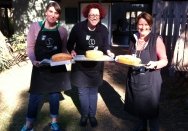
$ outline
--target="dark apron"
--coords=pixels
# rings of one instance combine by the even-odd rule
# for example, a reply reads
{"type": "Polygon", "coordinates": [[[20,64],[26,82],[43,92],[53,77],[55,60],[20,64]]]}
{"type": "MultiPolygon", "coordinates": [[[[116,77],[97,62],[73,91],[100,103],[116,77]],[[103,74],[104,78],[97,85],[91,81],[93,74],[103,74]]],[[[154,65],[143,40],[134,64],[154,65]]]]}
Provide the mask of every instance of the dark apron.
{"type": "MultiPolygon", "coordinates": [[[[142,72],[142,73],[137,70],[135,72],[134,68],[130,68],[128,72],[127,80],[126,85],[125,107],[125,110],[134,115],[145,119],[149,119],[158,116],[159,104],[159,100],[160,96],[162,79],[161,80],[160,70],[146,70],[146,72],[142,72]]],[[[142,52],[141,55],[142,62],[146,64],[147,63],[151,60],[151,56],[148,45],[142,52]]]]}
{"type": "MultiPolygon", "coordinates": [[[[81,62],[76,62],[76,63],[72,65],[71,78],[71,84],[78,87],[100,87],[98,86],[102,85],[103,79],[103,72],[104,62],[92,61],[79,61],[81,62]]],[[[82,41],[80,46],[79,44],[78,48],[76,45],[76,51],[78,55],[85,55],[85,53],[87,50],[91,50],[95,48],[94,47],[98,46],[98,49],[102,51],[104,51],[103,42],[103,40],[101,36],[101,34],[97,29],[94,31],[90,31],[88,30],[84,32],[83,30],[83,35],[80,37],[84,37],[79,41],[82,41]],[[89,39],[86,40],[85,36],[89,36],[89,39]]]]}
{"type": "MultiPolygon", "coordinates": [[[[29,92],[32,93],[45,93],[60,92],[64,90],[68,90],[71,89],[70,78],[69,80],[70,74],[70,72],[67,72],[65,65],[60,65],[62,66],[56,66],[52,67],[48,66],[43,66],[39,67],[33,66],[31,78],[31,82],[29,92]]],[[[43,24],[37,38],[35,46],[35,52],[36,60],[39,61],[43,60],[44,59],[50,59],[52,55],[56,54],[57,53],[61,53],[62,51],[62,44],[60,35],[58,29],[57,29],[53,31],[42,31],[44,27],[44,24],[43,24]]]]}
{"type": "Polygon", "coordinates": [[[85,62],[76,62],[76,63],[72,65],[71,79],[71,83],[75,86],[80,87],[100,87],[98,86],[102,85],[103,79],[103,72],[104,62],[99,62],[87,61],[85,62]]]}

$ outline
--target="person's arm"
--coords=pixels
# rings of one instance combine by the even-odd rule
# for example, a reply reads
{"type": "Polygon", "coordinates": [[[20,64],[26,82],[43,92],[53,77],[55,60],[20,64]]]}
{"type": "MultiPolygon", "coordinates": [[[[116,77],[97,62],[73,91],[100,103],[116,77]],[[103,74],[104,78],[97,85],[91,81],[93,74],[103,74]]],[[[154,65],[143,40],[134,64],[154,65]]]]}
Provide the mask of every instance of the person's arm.
{"type": "Polygon", "coordinates": [[[148,66],[148,68],[153,69],[160,69],[164,67],[168,64],[168,58],[167,60],[166,50],[165,46],[161,37],[158,37],[156,43],[156,51],[158,59],[158,61],[151,61],[147,64],[148,66]]]}
{"type": "Polygon", "coordinates": [[[67,41],[68,33],[66,29],[62,26],[58,28],[60,29],[59,30],[62,43],[62,52],[67,53],[68,52],[67,49],[67,41]]]}
{"type": "Polygon", "coordinates": [[[156,51],[159,61],[158,59],[157,63],[157,69],[159,69],[165,67],[168,63],[167,55],[166,54],[166,50],[165,46],[161,37],[159,37],[157,38],[156,51]]]}
{"type": "Polygon", "coordinates": [[[39,27],[38,22],[34,22],[36,23],[32,23],[29,28],[29,30],[27,36],[27,49],[26,47],[27,54],[32,63],[35,65],[34,62],[35,64],[36,59],[35,55],[34,50],[35,45],[37,36],[40,29],[40,25],[39,27]]]}
{"type": "Polygon", "coordinates": [[[76,40],[76,32],[75,34],[76,30],[75,27],[73,27],[70,33],[67,44],[67,49],[69,52],[69,54],[70,52],[73,57],[76,56],[76,53],[74,49],[75,44],[76,40]]]}
{"type": "Polygon", "coordinates": [[[111,52],[110,47],[110,45],[108,37],[109,33],[107,29],[106,30],[106,26],[103,30],[103,35],[102,33],[103,39],[103,45],[104,43],[103,47],[104,51],[107,51],[105,53],[109,56],[113,58],[115,57],[115,54],[111,52]]]}

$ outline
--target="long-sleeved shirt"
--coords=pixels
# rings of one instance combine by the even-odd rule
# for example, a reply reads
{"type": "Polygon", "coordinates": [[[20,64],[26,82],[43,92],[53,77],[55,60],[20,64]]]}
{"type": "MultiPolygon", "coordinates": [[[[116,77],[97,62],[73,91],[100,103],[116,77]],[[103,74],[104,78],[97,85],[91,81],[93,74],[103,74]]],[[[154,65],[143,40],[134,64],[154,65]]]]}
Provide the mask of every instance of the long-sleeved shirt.
{"type": "MultiPolygon", "coordinates": [[[[36,60],[35,56],[34,49],[38,34],[41,29],[41,27],[43,23],[43,21],[39,21],[41,22],[34,22],[30,25],[28,34],[27,35],[27,54],[29,58],[31,61],[32,62],[36,60]]],[[[67,40],[68,33],[66,29],[62,26],[59,26],[58,29],[62,42],[62,52],[67,52],[66,48],[67,40]]],[[[46,29],[44,28],[44,30],[48,30],[46,29]]],[[[52,30],[54,30],[53,28],[52,30]]]]}
{"type": "Polygon", "coordinates": [[[74,26],[71,32],[68,40],[67,47],[68,51],[71,52],[73,50],[75,50],[78,55],[82,55],[84,54],[86,50],[90,50],[96,48],[94,47],[98,47],[98,50],[100,50],[107,54],[107,50],[111,49],[110,48],[110,46],[108,38],[108,32],[107,28],[103,25],[99,23],[94,31],[89,31],[88,27],[87,26],[87,20],[86,20],[79,23],[74,26]]]}

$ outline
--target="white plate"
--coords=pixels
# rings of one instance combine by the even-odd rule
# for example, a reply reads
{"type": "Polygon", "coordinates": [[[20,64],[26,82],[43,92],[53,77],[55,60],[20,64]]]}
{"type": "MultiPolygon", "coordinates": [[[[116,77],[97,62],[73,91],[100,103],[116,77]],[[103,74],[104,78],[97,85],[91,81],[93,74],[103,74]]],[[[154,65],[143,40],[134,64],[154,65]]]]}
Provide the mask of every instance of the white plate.
{"type": "Polygon", "coordinates": [[[44,65],[56,66],[61,65],[65,65],[74,63],[74,60],[67,60],[63,61],[53,62],[52,60],[48,59],[44,59],[39,63],[41,66],[44,65]]]}
{"type": "Polygon", "coordinates": [[[85,57],[85,55],[76,55],[73,59],[76,61],[114,61],[114,59],[106,55],[102,55],[104,56],[98,59],[90,59],[85,57]]]}

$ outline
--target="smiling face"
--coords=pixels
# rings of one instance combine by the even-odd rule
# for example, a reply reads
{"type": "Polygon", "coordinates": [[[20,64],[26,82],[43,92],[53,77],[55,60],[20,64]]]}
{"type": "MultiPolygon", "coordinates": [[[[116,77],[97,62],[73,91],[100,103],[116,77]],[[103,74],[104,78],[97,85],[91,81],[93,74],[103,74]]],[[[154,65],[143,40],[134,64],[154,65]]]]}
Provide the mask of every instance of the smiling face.
{"type": "Polygon", "coordinates": [[[55,9],[52,5],[51,7],[48,8],[45,13],[46,17],[46,21],[50,24],[55,24],[57,20],[58,22],[60,15],[55,9]]]}
{"type": "Polygon", "coordinates": [[[146,36],[151,32],[151,28],[147,21],[143,18],[140,18],[138,21],[137,25],[137,29],[141,37],[142,36],[146,36]]]}
{"type": "Polygon", "coordinates": [[[99,9],[95,8],[91,8],[88,14],[88,26],[91,28],[95,28],[98,23],[99,23],[100,19],[100,14],[99,9]]]}

